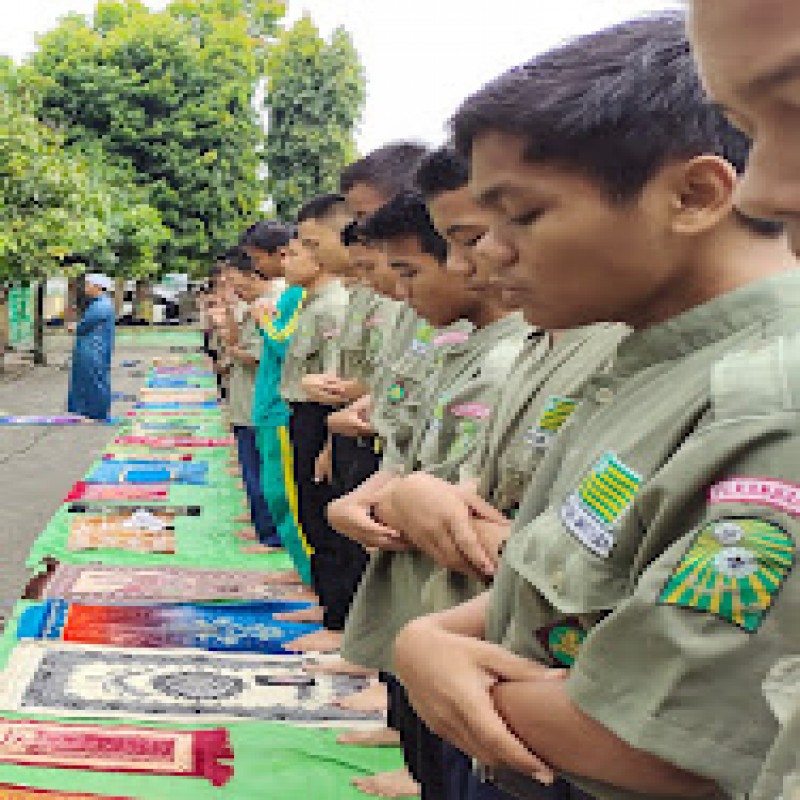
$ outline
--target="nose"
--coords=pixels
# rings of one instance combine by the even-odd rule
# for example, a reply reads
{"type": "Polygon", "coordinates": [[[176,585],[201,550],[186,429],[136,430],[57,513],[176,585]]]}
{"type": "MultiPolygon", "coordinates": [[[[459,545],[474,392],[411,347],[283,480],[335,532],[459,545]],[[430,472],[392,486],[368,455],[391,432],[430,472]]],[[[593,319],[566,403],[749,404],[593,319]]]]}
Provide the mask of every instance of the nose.
{"type": "Polygon", "coordinates": [[[511,243],[508,237],[504,236],[503,231],[498,225],[488,230],[475,246],[475,252],[480,258],[491,263],[498,271],[510,267],[517,259],[518,255],[516,249],[511,243]]]}
{"type": "Polygon", "coordinates": [[[796,148],[765,138],[754,141],[746,172],[737,185],[734,201],[737,208],[747,215],[761,219],[784,221],[800,220],[800,153],[796,148]]]}
{"type": "Polygon", "coordinates": [[[446,264],[446,271],[450,273],[465,276],[471,276],[474,272],[474,268],[463,253],[455,247],[450,246],[448,253],[446,264]]]}

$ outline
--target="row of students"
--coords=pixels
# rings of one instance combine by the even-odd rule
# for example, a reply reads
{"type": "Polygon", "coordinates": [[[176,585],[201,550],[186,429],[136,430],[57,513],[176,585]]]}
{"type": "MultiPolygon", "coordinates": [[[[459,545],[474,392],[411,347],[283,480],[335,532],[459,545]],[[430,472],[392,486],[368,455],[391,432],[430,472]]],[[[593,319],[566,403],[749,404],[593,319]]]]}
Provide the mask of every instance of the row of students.
{"type": "MultiPolygon", "coordinates": [[[[631,22],[563,45],[500,77],[466,100],[453,119],[453,147],[392,162],[393,183],[371,179],[369,157],[354,165],[367,179],[342,178],[343,196],[319,198],[301,213],[299,237],[287,244],[283,264],[287,279],[307,288],[283,369],[283,398],[289,402],[301,525],[313,550],[310,574],[329,632],[304,644],[312,649],[339,646],[347,661],[382,673],[410,769],[425,798],[778,797],[797,783],[795,690],[796,596],[798,338],[796,317],[800,278],[778,217],[797,218],[791,156],[774,148],[791,128],[792,31],[773,18],[795,14],[784,0],[769,0],[756,16],[747,0],[734,0],[731,16],[698,0],[694,25],[707,82],[756,141],[758,180],[741,184],[750,146],[703,90],[680,14],[631,22]],[[344,284],[393,269],[376,298],[344,284]],[[762,70],[771,81],[762,94],[747,88],[762,70]],[[752,58],[731,57],[728,38],[752,58]],[[790,724],[781,734],[772,707],[790,724]],[[775,175],[770,158],[788,167],[775,175]],[[769,195],[770,179],[785,191],[769,195]]],[[[386,793],[387,784],[365,782],[364,789],[386,793]]]]}
{"type": "Polygon", "coordinates": [[[449,165],[448,181],[426,183],[423,163],[418,194],[400,193],[364,221],[363,236],[382,248],[409,304],[424,317],[369,402],[348,412],[374,429],[384,454],[377,473],[327,507],[329,522],[373,553],[346,623],[342,654],[355,664],[388,672],[409,762],[427,797],[743,797],[753,790],[779,729],[761,684],[783,678],[797,646],[795,612],[797,308],[800,276],[780,225],[766,221],[758,204],[737,204],[736,193],[750,145],[706,96],[694,65],[682,16],[670,15],[629,23],[566,44],[497,79],[465,102],[452,121],[456,153],[436,154],[449,165]],[[479,281],[482,265],[497,281],[509,313],[493,311],[490,290],[470,295],[469,278],[479,281]],[[532,328],[514,328],[516,306],[532,328]]]}

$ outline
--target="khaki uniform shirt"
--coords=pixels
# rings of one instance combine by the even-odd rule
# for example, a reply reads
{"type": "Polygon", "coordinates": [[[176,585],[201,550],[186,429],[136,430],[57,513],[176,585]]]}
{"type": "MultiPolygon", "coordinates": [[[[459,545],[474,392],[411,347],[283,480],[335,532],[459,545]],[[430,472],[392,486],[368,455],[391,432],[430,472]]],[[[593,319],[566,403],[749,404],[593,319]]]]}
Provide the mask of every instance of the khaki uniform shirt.
{"type": "MultiPolygon", "coordinates": [[[[445,480],[456,480],[463,460],[469,456],[480,431],[491,414],[509,373],[531,330],[520,314],[509,314],[505,318],[474,332],[464,342],[456,342],[438,359],[440,364],[434,388],[430,390],[419,419],[410,451],[398,466],[430,472],[445,480]]],[[[421,552],[400,553],[378,552],[372,558],[354,599],[346,625],[342,653],[345,658],[370,667],[391,671],[391,653],[394,640],[401,627],[421,614],[420,591],[435,568],[434,563],[421,552]]]]}
{"type": "MultiPolygon", "coordinates": [[[[545,356],[541,356],[541,342],[530,341],[511,371],[494,413],[486,427],[474,455],[461,471],[463,479],[478,479],[478,494],[512,519],[525,491],[558,431],[569,421],[583,387],[589,378],[610,368],[619,344],[630,331],[625,326],[614,324],[598,324],[566,332],[545,356]]],[[[423,613],[441,611],[467,601],[485,589],[485,585],[462,574],[437,567],[421,592],[423,613]]]]}
{"type": "MultiPolygon", "coordinates": [[[[233,357],[230,375],[230,382],[229,411],[231,424],[238,426],[252,426],[252,406],[258,363],[249,365],[233,357]]],[[[253,319],[248,315],[244,319],[240,327],[240,338],[238,346],[256,358],[260,357],[262,342],[257,326],[253,319]]]]}
{"type": "Polygon", "coordinates": [[[332,280],[317,291],[308,294],[305,305],[298,318],[296,331],[286,355],[282,372],[281,395],[286,402],[306,402],[307,398],[301,387],[302,379],[307,375],[328,373],[341,374],[341,353],[338,343],[347,310],[349,293],[339,280],[332,280]]]}
{"type": "Polygon", "coordinates": [[[395,363],[411,344],[420,321],[415,311],[405,303],[384,298],[384,303],[368,322],[370,330],[370,339],[368,347],[368,357],[373,365],[369,381],[372,398],[383,398],[393,380],[391,369],[395,363]]]}
{"type": "Polygon", "coordinates": [[[340,377],[347,380],[361,380],[365,372],[366,352],[369,332],[366,323],[373,307],[376,303],[378,295],[369,287],[362,285],[356,285],[350,289],[350,299],[347,312],[339,340],[339,346],[341,350],[341,363],[342,369],[340,377]]]}
{"type": "Polygon", "coordinates": [[[386,371],[383,377],[384,390],[379,394],[374,395],[371,422],[381,442],[383,455],[381,470],[405,471],[409,451],[415,429],[424,415],[430,393],[443,359],[451,348],[462,346],[469,338],[473,325],[465,320],[460,320],[442,329],[435,329],[424,320],[418,320],[413,337],[404,351],[386,371]]]}
{"type": "MultiPolygon", "coordinates": [[[[800,312],[800,273],[790,271],[744,287],[631,336],[620,347],[612,370],[587,382],[571,423],[558,435],[524,498],[491,594],[486,637],[521,655],[547,664],[571,667],[566,689],[577,707],[628,742],[686,770],[715,780],[731,798],[750,790],[778,728],[759,686],[778,659],[800,651],[800,578],[791,571],[800,524],[800,339],[795,332],[800,312]]],[[[644,797],[580,779],[572,779],[599,799],[644,797]]]]}

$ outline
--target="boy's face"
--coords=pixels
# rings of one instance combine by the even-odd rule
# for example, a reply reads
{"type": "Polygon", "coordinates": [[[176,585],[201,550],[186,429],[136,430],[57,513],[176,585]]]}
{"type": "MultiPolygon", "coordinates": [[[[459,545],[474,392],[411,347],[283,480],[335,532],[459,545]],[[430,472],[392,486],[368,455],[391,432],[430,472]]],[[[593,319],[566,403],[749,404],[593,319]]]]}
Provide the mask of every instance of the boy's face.
{"type": "Polygon", "coordinates": [[[283,267],[280,252],[268,253],[265,251],[251,246],[247,246],[243,250],[249,255],[254,267],[260,275],[267,279],[274,279],[282,276],[283,272],[283,267]]]}
{"type": "Polygon", "coordinates": [[[264,290],[266,282],[261,280],[257,275],[244,273],[237,270],[235,271],[233,280],[234,290],[239,298],[249,303],[260,297],[264,290]]]}
{"type": "Polygon", "coordinates": [[[390,198],[382,191],[374,187],[364,183],[357,183],[345,194],[347,210],[353,219],[360,221],[366,219],[386,203],[390,198]]]}
{"type": "Polygon", "coordinates": [[[397,298],[397,284],[398,280],[396,275],[389,265],[385,253],[382,248],[357,242],[349,248],[351,257],[362,275],[365,282],[375,291],[385,297],[397,298]]]}
{"type": "Polygon", "coordinates": [[[299,238],[304,248],[310,252],[317,262],[321,270],[331,275],[349,276],[350,264],[347,248],[341,242],[341,231],[347,221],[341,217],[333,216],[328,220],[309,219],[299,224],[299,238]]]}
{"type": "Polygon", "coordinates": [[[742,129],[753,141],[747,172],[737,190],[736,205],[751,216],[781,220],[787,223],[795,252],[800,252],[800,4],[795,0],[729,0],[718,2],[694,0],[690,26],[695,52],[705,84],[713,98],[723,107],[732,123],[742,129]]]}
{"type": "Polygon", "coordinates": [[[448,269],[463,272],[467,288],[484,298],[489,294],[495,295],[499,294],[496,273],[502,266],[502,261],[510,258],[508,249],[481,247],[482,240],[487,236],[492,223],[492,215],[477,203],[467,185],[457,190],[440,193],[428,201],[428,207],[435,226],[440,234],[447,240],[451,257],[448,261],[448,269]]]}
{"type": "Polygon", "coordinates": [[[534,164],[523,159],[527,143],[520,137],[491,132],[478,137],[473,144],[470,187],[480,203],[492,213],[492,235],[508,254],[496,268],[505,303],[522,309],[530,322],[550,330],[575,327],[599,321],[640,323],[644,307],[679,278],[682,255],[675,254],[678,246],[669,235],[673,195],[668,180],[660,174],[647,183],[638,197],[621,205],[611,201],[601,186],[581,175],[550,164],[534,164]]]}
{"type": "Polygon", "coordinates": [[[416,236],[408,235],[391,239],[385,243],[385,252],[389,265],[397,275],[400,288],[399,293],[417,313],[435,327],[442,327],[470,315],[476,305],[476,299],[466,286],[463,276],[449,272],[433,257],[422,250],[416,236]]]}
{"type": "Polygon", "coordinates": [[[303,287],[307,286],[319,277],[320,271],[315,259],[299,240],[294,239],[281,251],[283,258],[283,272],[288,283],[303,287]]]}

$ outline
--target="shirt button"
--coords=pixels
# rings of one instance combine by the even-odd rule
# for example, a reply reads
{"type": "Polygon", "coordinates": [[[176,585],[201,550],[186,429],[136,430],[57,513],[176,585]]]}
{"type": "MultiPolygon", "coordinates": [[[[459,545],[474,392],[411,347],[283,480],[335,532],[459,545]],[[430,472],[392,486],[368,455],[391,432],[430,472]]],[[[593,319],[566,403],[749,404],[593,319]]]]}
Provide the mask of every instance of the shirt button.
{"type": "Polygon", "coordinates": [[[607,404],[613,400],[614,396],[613,390],[607,387],[602,387],[597,389],[594,395],[596,402],[603,404],[607,404]]]}

